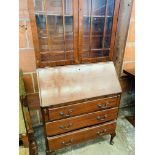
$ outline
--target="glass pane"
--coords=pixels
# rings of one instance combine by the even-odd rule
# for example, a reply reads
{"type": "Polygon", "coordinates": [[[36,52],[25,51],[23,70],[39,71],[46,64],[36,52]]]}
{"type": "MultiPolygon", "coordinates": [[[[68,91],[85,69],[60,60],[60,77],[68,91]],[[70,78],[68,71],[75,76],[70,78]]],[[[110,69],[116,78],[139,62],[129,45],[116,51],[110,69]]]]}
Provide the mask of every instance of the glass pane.
{"type": "Polygon", "coordinates": [[[96,51],[91,51],[90,57],[92,58],[103,57],[104,57],[109,55],[109,51],[106,51],[98,50],[96,51]]]}
{"type": "Polygon", "coordinates": [[[47,14],[51,14],[62,15],[62,9],[63,11],[62,6],[62,0],[46,0],[47,4],[46,5],[47,10],[47,14]]]}
{"type": "Polygon", "coordinates": [[[108,17],[106,20],[106,32],[105,37],[104,46],[105,48],[109,48],[110,46],[111,36],[112,26],[113,18],[112,17],[108,17]]]}
{"type": "Polygon", "coordinates": [[[104,47],[102,46],[103,44],[103,39],[104,25],[104,18],[102,17],[93,17],[92,20],[92,49],[98,49],[104,47]]]}
{"type": "Polygon", "coordinates": [[[101,16],[105,15],[106,7],[106,0],[92,0],[92,15],[101,16]]]}
{"type": "Polygon", "coordinates": [[[48,18],[48,24],[49,32],[51,47],[51,51],[63,51],[64,49],[64,41],[63,26],[63,17],[61,16],[53,16],[49,15],[48,18]]]}
{"type": "Polygon", "coordinates": [[[48,36],[46,30],[46,19],[44,15],[36,15],[36,21],[38,33],[39,41],[40,48],[41,52],[48,51],[48,36]]]}
{"type": "Polygon", "coordinates": [[[114,8],[114,0],[108,0],[108,16],[113,16],[114,8]]]}
{"type": "Polygon", "coordinates": [[[41,29],[46,29],[46,19],[44,15],[36,15],[36,23],[38,28],[41,29]]]}
{"type": "Polygon", "coordinates": [[[83,26],[82,30],[83,30],[82,42],[82,46],[84,51],[87,50],[89,50],[89,43],[90,29],[90,17],[84,17],[83,20],[83,26]]]}
{"type": "Polygon", "coordinates": [[[65,30],[66,32],[65,31],[66,39],[66,50],[73,50],[73,16],[66,16],[65,19],[65,30]]]}
{"type": "Polygon", "coordinates": [[[41,12],[45,9],[44,8],[43,0],[34,0],[34,10],[37,12],[41,12]]]}
{"type": "Polygon", "coordinates": [[[64,7],[65,11],[65,15],[72,15],[72,0],[64,0],[64,5],[65,9],[64,7]]]}
{"type": "Polygon", "coordinates": [[[48,42],[48,38],[46,37],[47,38],[41,37],[39,39],[39,43],[41,51],[41,52],[45,52],[49,51],[48,42]]]}
{"type": "Polygon", "coordinates": [[[91,0],[83,0],[83,14],[82,29],[82,47],[83,51],[89,51],[89,44],[90,36],[89,38],[90,34],[90,22],[91,6],[91,0]]]}
{"type": "Polygon", "coordinates": [[[83,0],[83,15],[86,16],[90,16],[91,10],[91,0],[83,0]]]}

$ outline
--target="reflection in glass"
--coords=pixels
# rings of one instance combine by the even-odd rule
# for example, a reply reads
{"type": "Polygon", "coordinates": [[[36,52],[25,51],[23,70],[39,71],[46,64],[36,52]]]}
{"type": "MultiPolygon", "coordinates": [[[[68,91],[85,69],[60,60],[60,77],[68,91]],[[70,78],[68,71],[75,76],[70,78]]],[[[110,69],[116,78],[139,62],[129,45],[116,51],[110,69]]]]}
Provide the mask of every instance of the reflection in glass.
{"type": "Polygon", "coordinates": [[[44,5],[43,0],[34,0],[34,10],[37,12],[42,12],[44,9],[44,5]]]}
{"type": "Polygon", "coordinates": [[[37,30],[38,30],[39,43],[41,51],[42,52],[50,50],[48,48],[48,37],[46,29],[46,19],[44,15],[38,15],[34,16],[36,17],[37,30]]]}
{"type": "Polygon", "coordinates": [[[63,17],[61,16],[53,16],[49,15],[48,18],[48,24],[49,32],[51,48],[52,51],[63,51],[64,49],[64,41],[63,26],[63,17]]]}
{"type": "Polygon", "coordinates": [[[65,15],[72,15],[72,0],[64,0],[64,5],[65,15]]]}
{"type": "Polygon", "coordinates": [[[108,0],[108,16],[113,16],[114,8],[114,0],[108,0]]]}
{"type": "Polygon", "coordinates": [[[90,29],[90,17],[84,17],[83,20],[83,26],[82,31],[83,29],[82,43],[83,50],[89,50],[89,43],[90,29]]]}
{"type": "Polygon", "coordinates": [[[66,32],[65,31],[66,43],[66,50],[73,50],[73,16],[66,16],[65,19],[65,30],[66,32]]]}
{"type": "Polygon", "coordinates": [[[110,46],[111,36],[112,26],[113,18],[112,17],[108,17],[106,20],[106,31],[105,35],[104,46],[105,48],[109,48],[110,46]]]}
{"type": "Polygon", "coordinates": [[[102,44],[103,46],[103,39],[104,25],[104,18],[99,17],[95,17],[93,18],[92,19],[92,49],[99,49],[103,47],[102,44]]]}
{"type": "Polygon", "coordinates": [[[106,7],[106,0],[92,0],[92,15],[101,16],[105,15],[106,7]]]}
{"type": "Polygon", "coordinates": [[[46,0],[46,4],[47,14],[51,14],[55,15],[53,14],[58,15],[62,15],[62,9],[63,11],[62,6],[62,0],[46,0]]]}
{"type": "Polygon", "coordinates": [[[86,16],[90,16],[91,12],[91,0],[83,0],[83,15],[86,16]]]}
{"type": "Polygon", "coordinates": [[[92,58],[103,57],[108,56],[109,55],[109,51],[107,50],[108,51],[98,50],[96,51],[91,51],[90,57],[92,58]]]}

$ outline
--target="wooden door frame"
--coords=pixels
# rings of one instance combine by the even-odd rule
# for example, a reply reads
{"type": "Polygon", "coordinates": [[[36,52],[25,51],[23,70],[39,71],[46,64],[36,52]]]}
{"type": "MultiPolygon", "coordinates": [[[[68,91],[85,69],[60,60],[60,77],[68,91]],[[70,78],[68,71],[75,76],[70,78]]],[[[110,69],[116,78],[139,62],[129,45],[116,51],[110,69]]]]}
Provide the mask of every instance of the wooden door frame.
{"type": "MultiPolygon", "coordinates": [[[[41,67],[45,67],[49,66],[49,67],[53,66],[68,65],[73,64],[77,64],[82,63],[81,60],[82,59],[80,54],[82,49],[82,37],[81,39],[82,33],[82,17],[83,19],[82,12],[82,5],[81,1],[83,0],[73,0],[73,7],[72,5],[73,11],[73,54],[74,56],[73,61],[68,60],[54,61],[50,61],[42,62],[41,59],[40,48],[39,44],[38,33],[35,16],[34,11],[34,5],[32,0],[28,0],[28,7],[30,19],[31,28],[32,32],[34,48],[35,53],[36,65],[37,68],[41,67]]],[[[120,0],[115,0],[115,7],[114,11],[113,20],[112,30],[111,37],[110,50],[109,57],[94,59],[95,58],[87,58],[89,59],[83,62],[83,63],[92,62],[98,62],[98,60],[105,61],[114,59],[113,58],[113,54],[116,36],[117,27],[118,19],[119,12],[120,0]]]]}
{"type": "Polygon", "coordinates": [[[50,67],[64,65],[76,64],[79,63],[78,58],[78,38],[77,40],[78,36],[78,0],[73,0],[72,6],[73,12],[73,60],[66,60],[54,61],[50,61],[42,62],[41,59],[40,49],[38,36],[38,32],[37,28],[35,15],[34,12],[34,7],[33,0],[28,0],[28,6],[30,21],[31,28],[32,32],[34,48],[35,54],[36,64],[36,68],[42,67],[46,67],[48,66],[50,67]]]}
{"type": "Polygon", "coordinates": [[[41,63],[41,61],[40,49],[39,45],[38,32],[37,28],[36,21],[34,14],[34,7],[33,0],[28,0],[28,7],[30,22],[32,32],[32,36],[34,47],[35,54],[36,64],[37,69],[40,65],[41,63]]]}
{"type": "Polygon", "coordinates": [[[82,1],[84,0],[79,0],[79,23],[78,21],[79,25],[79,34],[78,43],[79,49],[78,47],[79,57],[80,63],[85,62],[83,63],[87,62],[91,63],[92,62],[96,62],[101,59],[101,61],[106,61],[111,60],[112,62],[114,49],[116,34],[117,30],[118,16],[119,14],[120,0],[115,0],[114,7],[113,19],[112,30],[111,35],[110,48],[106,48],[103,50],[108,50],[110,49],[109,55],[108,57],[94,58],[88,58],[88,60],[84,61],[83,62],[82,58],[80,54],[82,53],[82,22],[83,16],[82,1]]]}

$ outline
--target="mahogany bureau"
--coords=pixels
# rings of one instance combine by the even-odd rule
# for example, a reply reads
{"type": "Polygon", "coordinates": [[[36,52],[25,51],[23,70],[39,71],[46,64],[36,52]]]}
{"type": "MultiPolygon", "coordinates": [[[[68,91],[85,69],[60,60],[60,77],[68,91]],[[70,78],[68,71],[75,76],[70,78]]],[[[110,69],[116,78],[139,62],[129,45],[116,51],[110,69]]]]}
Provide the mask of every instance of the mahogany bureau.
{"type": "Polygon", "coordinates": [[[113,62],[104,62],[92,64],[72,65],[56,67],[49,68],[37,69],[38,83],[39,87],[40,103],[44,125],[44,129],[45,135],[47,152],[52,152],[59,149],[86,141],[92,139],[108,134],[111,134],[110,144],[113,144],[113,139],[115,136],[116,122],[120,100],[121,90],[120,84],[117,76],[113,62]]]}

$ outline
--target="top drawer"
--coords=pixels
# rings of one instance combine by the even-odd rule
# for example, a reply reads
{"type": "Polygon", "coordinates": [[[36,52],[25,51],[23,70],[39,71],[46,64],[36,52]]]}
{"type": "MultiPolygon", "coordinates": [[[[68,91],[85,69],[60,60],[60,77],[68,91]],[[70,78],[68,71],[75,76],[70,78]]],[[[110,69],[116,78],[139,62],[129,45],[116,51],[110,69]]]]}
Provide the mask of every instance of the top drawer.
{"type": "Polygon", "coordinates": [[[109,108],[116,107],[117,107],[119,102],[119,98],[118,96],[114,96],[114,97],[105,98],[89,101],[84,102],[76,104],[65,106],[54,108],[48,108],[48,119],[44,120],[46,121],[50,121],[60,119],[66,118],[82,114],[92,112],[109,108]]]}

